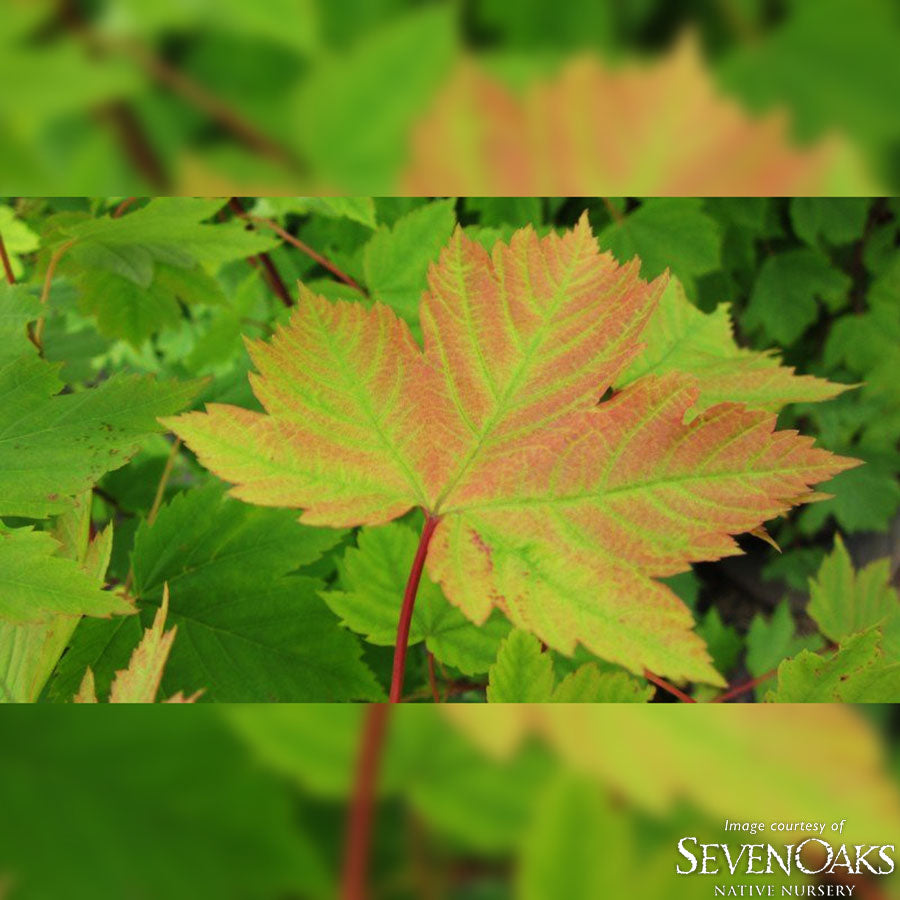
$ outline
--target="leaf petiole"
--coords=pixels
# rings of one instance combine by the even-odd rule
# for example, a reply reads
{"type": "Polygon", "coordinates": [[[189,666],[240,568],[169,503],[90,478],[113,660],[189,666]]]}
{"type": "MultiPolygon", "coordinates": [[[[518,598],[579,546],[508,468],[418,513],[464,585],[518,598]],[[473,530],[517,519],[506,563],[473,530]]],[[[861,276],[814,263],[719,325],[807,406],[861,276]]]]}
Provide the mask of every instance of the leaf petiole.
{"type": "Polygon", "coordinates": [[[401,702],[408,641],[415,601],[428,548],[439,518],[426,513],[426,517],[405,590],[399,619],[393,664],[392,679],[389,697],[391,703],[401,702]]]}

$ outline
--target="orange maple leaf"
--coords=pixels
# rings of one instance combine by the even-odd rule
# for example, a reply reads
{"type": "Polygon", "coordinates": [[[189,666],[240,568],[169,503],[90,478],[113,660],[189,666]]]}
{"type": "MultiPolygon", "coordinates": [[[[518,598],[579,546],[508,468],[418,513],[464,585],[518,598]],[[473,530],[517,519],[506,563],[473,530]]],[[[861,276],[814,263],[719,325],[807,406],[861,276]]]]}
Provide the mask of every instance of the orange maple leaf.
{"type": "Polygon", "coordinates": [[[483,622],[495,607],[553,648],[570,655],[578,644],[639,674],[646,668],[673,678],[721,683],[686,606],[658,579],[686,570],[691,563],[739,553],[733,535],[753,530],[807,497],[811,486],[856,463],[813,447],[813,440],[791,431],[775,431],[775,414],[729,402],[692,411],[699,394],[698,377],[677,372],[642,375],[607,400],[600,400],[642,351],[641,336],[665,288],[666,275],[648,283],[640,279],[638,260],[620,267],[610,254],[600,254],[585,216],[573,230],[540,238],[528,227],[488,252],[458,229],[432,269],[420,312],[425,351],[419,349],[407,326],[387,306],[331,301],[302,289],[298,310],[270,341],[249,343],[257,372],[249,376],[264,413],[219,404],[166,421],[209,469],[233,484],[232,494],[250,503],[303,508],[302,521],[317,525],[351,526],[386,522],[420,506],[427,522],[402,615],[409,613],[426,551],[429,574],[472,621],[483,622]]]}

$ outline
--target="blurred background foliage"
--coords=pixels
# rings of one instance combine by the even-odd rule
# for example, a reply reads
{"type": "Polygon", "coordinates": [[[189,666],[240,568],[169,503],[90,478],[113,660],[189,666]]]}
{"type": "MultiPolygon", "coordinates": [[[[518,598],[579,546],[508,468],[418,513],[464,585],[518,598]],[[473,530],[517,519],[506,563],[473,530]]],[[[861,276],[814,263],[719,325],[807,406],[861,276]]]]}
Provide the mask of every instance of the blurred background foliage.
{"type": "MultiPolygon", "coordinates": [[[[699,566],[670,582],[692,610],[719,670],[732,684],[764,674],[803,649],[816,650],[851,633],[809,618],[810,578],[815,576],[850,608],[850,557],[861,572],[858,591],[874,591],[894,614],[885,630],[888,662],[896,662],[896,587],[900,565],[900,393],[900,205],[895,199],[669,198],[260,198],[147,200],[112,198],[10,198],[0,204],[0,229],[22,292],[47,300],[42,352],[60,368],[68,391],[85,390],[115,373],[138,372],[184,380],[206,378],[198,402],[223,401],[254,408],[245,338],[265,338],[289,313],[299,279],[319,294],[392,305],[418,335],[418,306],[429,266],[458,224],[488,247],[528,223],[540,231],[571,226],[586,208],[601,245],[623,261],[640,255],[645,278],[669,268],[701,311],[729,304],[740,345],[779,353],[796,370],[857,387],[825,403],[787,407],[780,426],[799,428],[829,450],[865,461],[822,487],[833,498],[799,509],[770,528],[782,552],[750,535],[740,539],[745,555],[699,566]],[[255,216],[251,232],[241,215],[255,216]]],[[[181,563],[145,523],[153,507],[160,515],[156,535],[193,535],[198,547],[212,520],[226,543],[264,532],[283,535],[284,552],[249,567],[221,567],[195,583],[182,582],[173,594],[173,614],[187,636],[177,641],[164,686],[166,695],[206,687],[205,700],[377,699],[389,677],[395,604],[415,541],[415,517],[362,537],[334,532],[309,546],[289,511],[261,510],[234,503],[224,511],[221,486],[187,453],[155,434],[129,464],[104,476],[94,492],[94,526],[114,520],[115,536],[108,580],[123,583],[134,564],[144,625],[149,625],[161,592],[160,570],[171,579],[181,563]],[[178,617],[209,596],[219,597],[216,623],[238,658],[212,645],[193,651],[192,622],[178,617]],[[302,653],[346,659],[328,687],[307,685],[302,653]],[[259,572],[280,585],[303,557],[303,585],[281,597],[259,595],[259,572]],[[274,655],[259,648],[290,643],[293,662],[281,671],[274,655]],[[363,644],[338,624],[334,612],[368,640],[363,644]],[[223,601],[233,593],[255,610],[223,601]],[[329,610],[315,592],[326,585],[329,610]]],[[[467,628],[436,586],[428,584],[415,634],[444,664],[437,679],[447,696],[483,699],[487,671],[509,626],[498,613],[484,629],[467,628]]],[[[83,621],[44,697],[71,700],[87,664],[93,665],[102,692],[140,637],[139,617],[83,621]]],[[[431,698],[424,647],[410,655],[409,696],[431,698]]],[[[574,661],[553,653],[558,679],[586,661],[609,667],[580,650],[574,661]]],[[[646,699],[646,684],[632,679],[629,699],[646,699]]]]}
{"type": "MultiPolygon", "coordinates": [[[[693,834],[701,842],[797,842],[798,836],[725,832],[724,821],[847,821],[839,842],[895,843],[900,822],[898,723],[893,708],[828,706],[649,710],[632,707],[453,707],[452,716],[433,708],[404,706],[390,710],[378,741],[365,740],[375,710],[346,706],[255,705],[190,708],[5,709],[0,757],[0,885],[7,900],[114,898],[218,898],[224,900],[328,900],[338,895],[348,850],[346,839],[354,799],[366,798],[359,775],[363,758],[375,763],[371,833],[363,845],[368,857],[367,893],[341,893],[348,900],[548,899],[591,900],[599,896],[698,898],[747,879],[674,875],[679,838],[693,834]]],[[[755,884],[821,889],[850,882],[858,896],[875,899],[899,896],[899,876],[811,877],[796,875],[755,878],[755,884]]]]}
{"type": "MultiPolygon", "coordinates": [[[[0,61],[1,190],[19,193],[259,193],[402,192],[413,132],[467,54],[516,94],[560,69],[569,59],[587,54],[612,65],[666,58],[685,33],[693,34],[702,50],[707,81],[751,116],[778,109],[785,113],[792,141],[804,146],[838,133],[861,161],[862,180],[891,192],[900,186],[900,64],[896,53],[900,13],[893,0],[638,0],[575,0],[549,8],[535,0],[461,0],[454,2],[403,0],[353,0],[337,3],[291,0],[259,4],[205,0],[4,0],[0,61]]],[[[572,193],[665,192],[613,176],[612,182],[574,184],[572,193]]],[[[464,190],[440,184],[440,171],[430,170],[423,194],[464,190]]],[[[594,116],[589,97],[573,97],[576,119],[594,116]]],[[[673,141],[690,147],[695,135],[675,132],[673,141]]],[[[698,85],[684,82],[685,109],[698,85]]],[[[476,177],[480,162],[468,159],[466,171],[476,177]]],[[[602,129],[614,133],[622,123],[614,117],[602,129]]],[[[855,176],[843,189],[856,193],[861,179],[855,176]]],[[[730,156],[723,147],[716,164],[723,167],[730,156]]],[[[832,193],[825,182],[811,193],[832,193]]],[[[478,127],[463,118],[459,129],[478,127]]],[[[491,182],[484,192],[502,192],[491,182]]]]}

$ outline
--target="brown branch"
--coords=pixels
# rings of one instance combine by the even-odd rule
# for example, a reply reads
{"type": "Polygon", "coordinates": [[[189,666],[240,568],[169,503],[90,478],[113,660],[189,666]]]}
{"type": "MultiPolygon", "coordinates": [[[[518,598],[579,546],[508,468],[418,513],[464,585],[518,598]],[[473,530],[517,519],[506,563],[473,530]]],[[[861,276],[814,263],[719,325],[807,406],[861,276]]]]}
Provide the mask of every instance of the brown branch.
{"type": "Polygon", "coordinates": [[[302,168],[293,153],[262,131],[242,114],[205,87],[136,41],[119,41],[101,40],[102,46],[122,52],[138,64],[144,72],[160,84],[166,86],[188,103],[203,112],[250,149],[264,156],[296,173],[302,168]]]}
{"type": "MultiPolygon", "coordinates": [[[[290,308],[293,304],[291,296],[277,268],[268,253],[264,252],[247,260],[253,265],[259,265],[270,287],[286,307],[290,308]]],[[[229,208],[238,216],[248,221],[248,228],[252,230],[254,226],[250,220],[239,199],[235,197],[231,197],[228,202],[229,208]]]]}
{"type": "Polygon", "coordinates": [[[368,297],[368,292],[351,277],[345,273],[332,262],[299,239],[292,235],[272,220],[257,216],[250,215],[245,213],[245,217],[250,221],[273,231],[284,240],[303,252],[346,284],[363,295],[368,297]]]}
{"type": "Polygon", "coordinates": [[[112,218],[117,218],[122,216],[132,204],[136,201],[137,197],[128,197],[120,202],[112,213],[112,218]]]}
{"type": "Polygon", "coordinates": [[[171,181],[165,167],[135,111],[127,102],[120,100],[109,103],[97,110],[97,116],[111,127],[125,156],[134,168],[157,193],[166,193],[171,187],[171,181]]]}
{"type": "Polygon", "coordinates": [[[643,673],[645,678],[663,689],[681,701],[687,703],[696,703],[697,701],[693,698],[661,677],[656,675],[646,668],[643,673]]]}
{"type": "MultiPolygon", "coordinates": [[[[173,471],[175,462],[181,447],[181,438],[175,438],[160,477],[152,504],[146,519],[146,523],[148,527],[153,525],[162,503],[169,480],[173,471]]],[[[126,593],[130,592],[134,577],[133,565],[129,570],[123,587],[126,593]]]]}
{"type": "MultiPolygon", "coordinates": [[[[48,302],[54,275],[57,267],[65,252],[76,242],[74,238],[58,246],[54,251],[50,259],[45,275],[40,301],[42,306],[46,306],[48,302]]],[[[43,353],[43,334],[45,323],[45,317],[43,313],[35,324],[32,339],[39,352],[43,353]]]]}
{"type": "Polygon", "coordinates": [[[368,895],[368,882],[369,860],[371,853],[372,829],[378,772],[386,737],[390,707],[385,704],[371,704],[366,708],[353,793],[349,807],[345,840],[341,895],[342,900],[364,900],[368,895]]]}
{"type": "Polygon", "coordinates": [[[15,284],[15,277],[12,269],[10,260],[1,234],[0,235],[0,255],[7,282],[11,285],[15,284]]]}
{"type": "Polygon", "coordinates": [[[607,197],[601,197],[600,199],[606,209],[609,213],[611,217],[617,224],[621,224],[624,220],[624,216],[607,197]]]}
{"type": "Polygon", "coordinates": [[[713,702],[724,702],[732,699],[753,689],[773,677],[777,673],[777,669],[772,669],[764,674],[744,683],[731,688],[724,693],[714,698],[713,702]]]}

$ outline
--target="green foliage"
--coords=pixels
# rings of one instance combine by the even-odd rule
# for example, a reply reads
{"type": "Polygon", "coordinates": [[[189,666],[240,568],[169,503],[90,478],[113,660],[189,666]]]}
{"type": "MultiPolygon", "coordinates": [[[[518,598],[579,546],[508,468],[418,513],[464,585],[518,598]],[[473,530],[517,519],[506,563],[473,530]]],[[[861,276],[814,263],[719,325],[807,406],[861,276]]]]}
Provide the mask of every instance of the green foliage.
{"type": "Polygon", "coordinates": [[[156,417],[181,409],[197,395],[197,382],[167,383],[136,375],[118,375],[93,388],[60,394],[63,385],[55,368],[34,356],[24,356],[0,365],[0,430],[5,438],[0,445],[0,515],[40,518],[63,511],[74,496],[89,487],[104,473],[126,464],[139,448],[142,439],[161,428],[156,417]]]}
{"type": "Polygon", "coordinates": [[[777,688],[767,695],[767,699],[779,702],[894,702],[900,690],[900,661],[886,655],[881,645],[881,635],[877,628],[869,631],[853,635],[829,657],[804,650],[793,659],[784,662],[779,666],[777,688]]]}
{"type": "MultiPolygon", "coordinates": [[[[18,200],[0,204],[0,228],[18,284],[0,284],[0,678],[4,699],[70,701],[90,666],[102,697],[150,624],[168,582],[171,622],[178,630],[159,696],[204,689],[203,700],[356,700],[380,698],[387,692],[398,609],[415,549],[418,512],[394,524],[340,532],[300,526],[291,512],[252,507],[229,498],[186,449],[163,437],[160,419],[214,400],[252,408],[245,337],[267,338],[287,314],[258,255],[265,253],[295,303],[297,280],[330,297],[389,304],[419,336],[418,306],[432,261],[457,224],[487,248],[529,222],[541,234],[571,226],[585,206],[605,245],[623,261],[638,252],[647,276],[668,267],[677,273],[643,335],[645,347],[614,387],[619,391],[647,374],[691,373],[702,385],[697,410],[727,400],[780,412],[780,425],[812,433],[826,449],[865,461],[822,487],[831,497],[767,526],[785,554],[748,540],[749,565],[763,572],[763,598],[736,590],[713,563],[665,581],[685,599],[718,670],[733,684],[779,669],[779,676],[756,687],[757,699],[889,699],[900,632],[896,596],[885,559],[855,571],[835,525],[844,532],[887,531],[899,508],[900,254],[896,202],[835,198],[609,201],[621,223],[600,200],[528,198],[266,198],[243,204],[250,213],[271,218],[358,282],[357,290],[261,223],[251,230],[220,200],[136,199],[123,208],[113,199],[18,200]],[[783,587],[810,594],[808,619],[802,616],[803,597],[784,598],[783,587]]],[[[571,657],[541,647],[496,609],[482,626],[473,624],[425,574],[413,616],[407,694],[416,699],[431,698],[426,651],[434,656],[438,695],[460,700],[642,701],[667,695],[579,647],[571,657]]],[[[441,16],[422,12],[422,30],[441,16]]],[[[701,700],[713,694],[678,684],[701,700]]]]}
{"type": "Polygon", "coordinates": [[[429,265],[437,260],[438,254],[448,241],[456,222],[453,200],[433,202],[414,210],[401,218],[390,228],[381,226],[366,246],[364,252],[365,278],[374,298],[389,305],[418,332],[418,308],[422,293],[427,287],[426,276],[429,265]]]}
{"type": "MultiPolygon", "coordinates": [[[[351,634],[337,628],[333,617],[317,597],[323,580],[302,573],[340,540],[340,531],[299,527],[293,516],[283,511],[254,508],[225,498],[222,486],[213,483],[178,496],[162,510],[151,527],[145,521],[136,532],[133,554],[134,588],[144,627],[148,627],[161,600],[163,585],[169,584],[170,604],[168,623],[177,625],[181,640],[175,642],[162,684],[163,694],[204,689],[203,699],[229,701],[299,701],[313,699],[380,699],[380,692],[370,672],[360,660],[360,647],[351,634]]],[[[105,623],[105,641],[97,636],[102,623],[92,623],[88,634],[75,633],[71,651],[73,661],[64,664],[54,690],[65,694],[72,683],[64,675],[90,664],[101,692],[128,660],[116,659],[111,647],[124,627],[136,632],[140,625],[134,617],[125,624],[105,623]]]]}
{"type": "Polygon", "coordinates": [[[853,635],[873,627],[879,627],[883,633],[882,648],[888,658],[900,658],[900,600],[895,589],[890,586],[891,571],[889,559],[877,560],[858,572],[854,571],[849,555],[841,538],[837,534],[833,553],[823,561],[816,577],[810,584],[810,600],[808,611],[826,637],[835,642],[841,642],[853,635]]]}
{"type": "Polygon", "coordinates": [[[15,874],[15,896],[28,900],[57,896],[83,900],[104,896],[162,896],[185,900],[212,892],[217,897],[273,898],[292,888],[323,900],[333,891],[333,881],[313,837],[298,825],[296,806],[273,773],[248,765],[246,752],[211,710],[192,710],[188,716],[166,715],[165,709],[108,708],[89,716],[84,709],[55,710],[59,714],[38,720],[26,709],[5,709],[0,765],[5,814],[0,822],[0,870],[15,874]]]}
{"type": "Polygon", "coordinates": [[[653,696],[653,688],[623,671],[602,669],[594,662],[586,663],[573,670],[557,683],[552,654],[544,649],[535,637],[523,631],[513,629],[500,646],[496,661],[490,668],[487,695],[488,702],[501,703],[574,703],[645,702],[653,696]]]}
{"type": "MultiPolygon", "coordinates": [[[[333,588],[322,592],[322,598],[347,627],[376,645],[393,646],[396,638],[398,598],[402,597],[411,559],[415,554],[418,536],[408,525],[398,522],[375,528],[367,527],[359,530],[356,547],[349,547],[338,565],[340,591],[333,588]]],[[[509,630],[509,622],[496,611],[483,626],[476,626],[446,600],[439,586],[424,575],[419,588],[410,631],[409,646],[424,641],[427,648],[438,660],[469,675],[487,672],[496,655],[501,640],[509,630]]]]}
{"type": "Polygon", "coordinates": [[[795,656],[804,650],[818,650],[824,643],[819,635],[796,635],[796,626],[788,601],[784,600],[777,605],[768,621],[761,613],[757,613],[750,625],[746,639],[746,663],[748,671],[755,677],[759,677],[775,668],[782,659],[795,656]]]}
{"type": "Polygon", "coordinates": [[[602,248],[611,250],[618,259],[627,260],[637,255],[641,260],[642,277],[654,278],[668,268],[687,286],[689,293],[693,294],[694,279],[714,271],[720,266],[722,234],[717,222],[704,211],[702,201],[658,198],[645,202],[619,220],[612,221],[600,234],[599,239],[602,248]]]}

